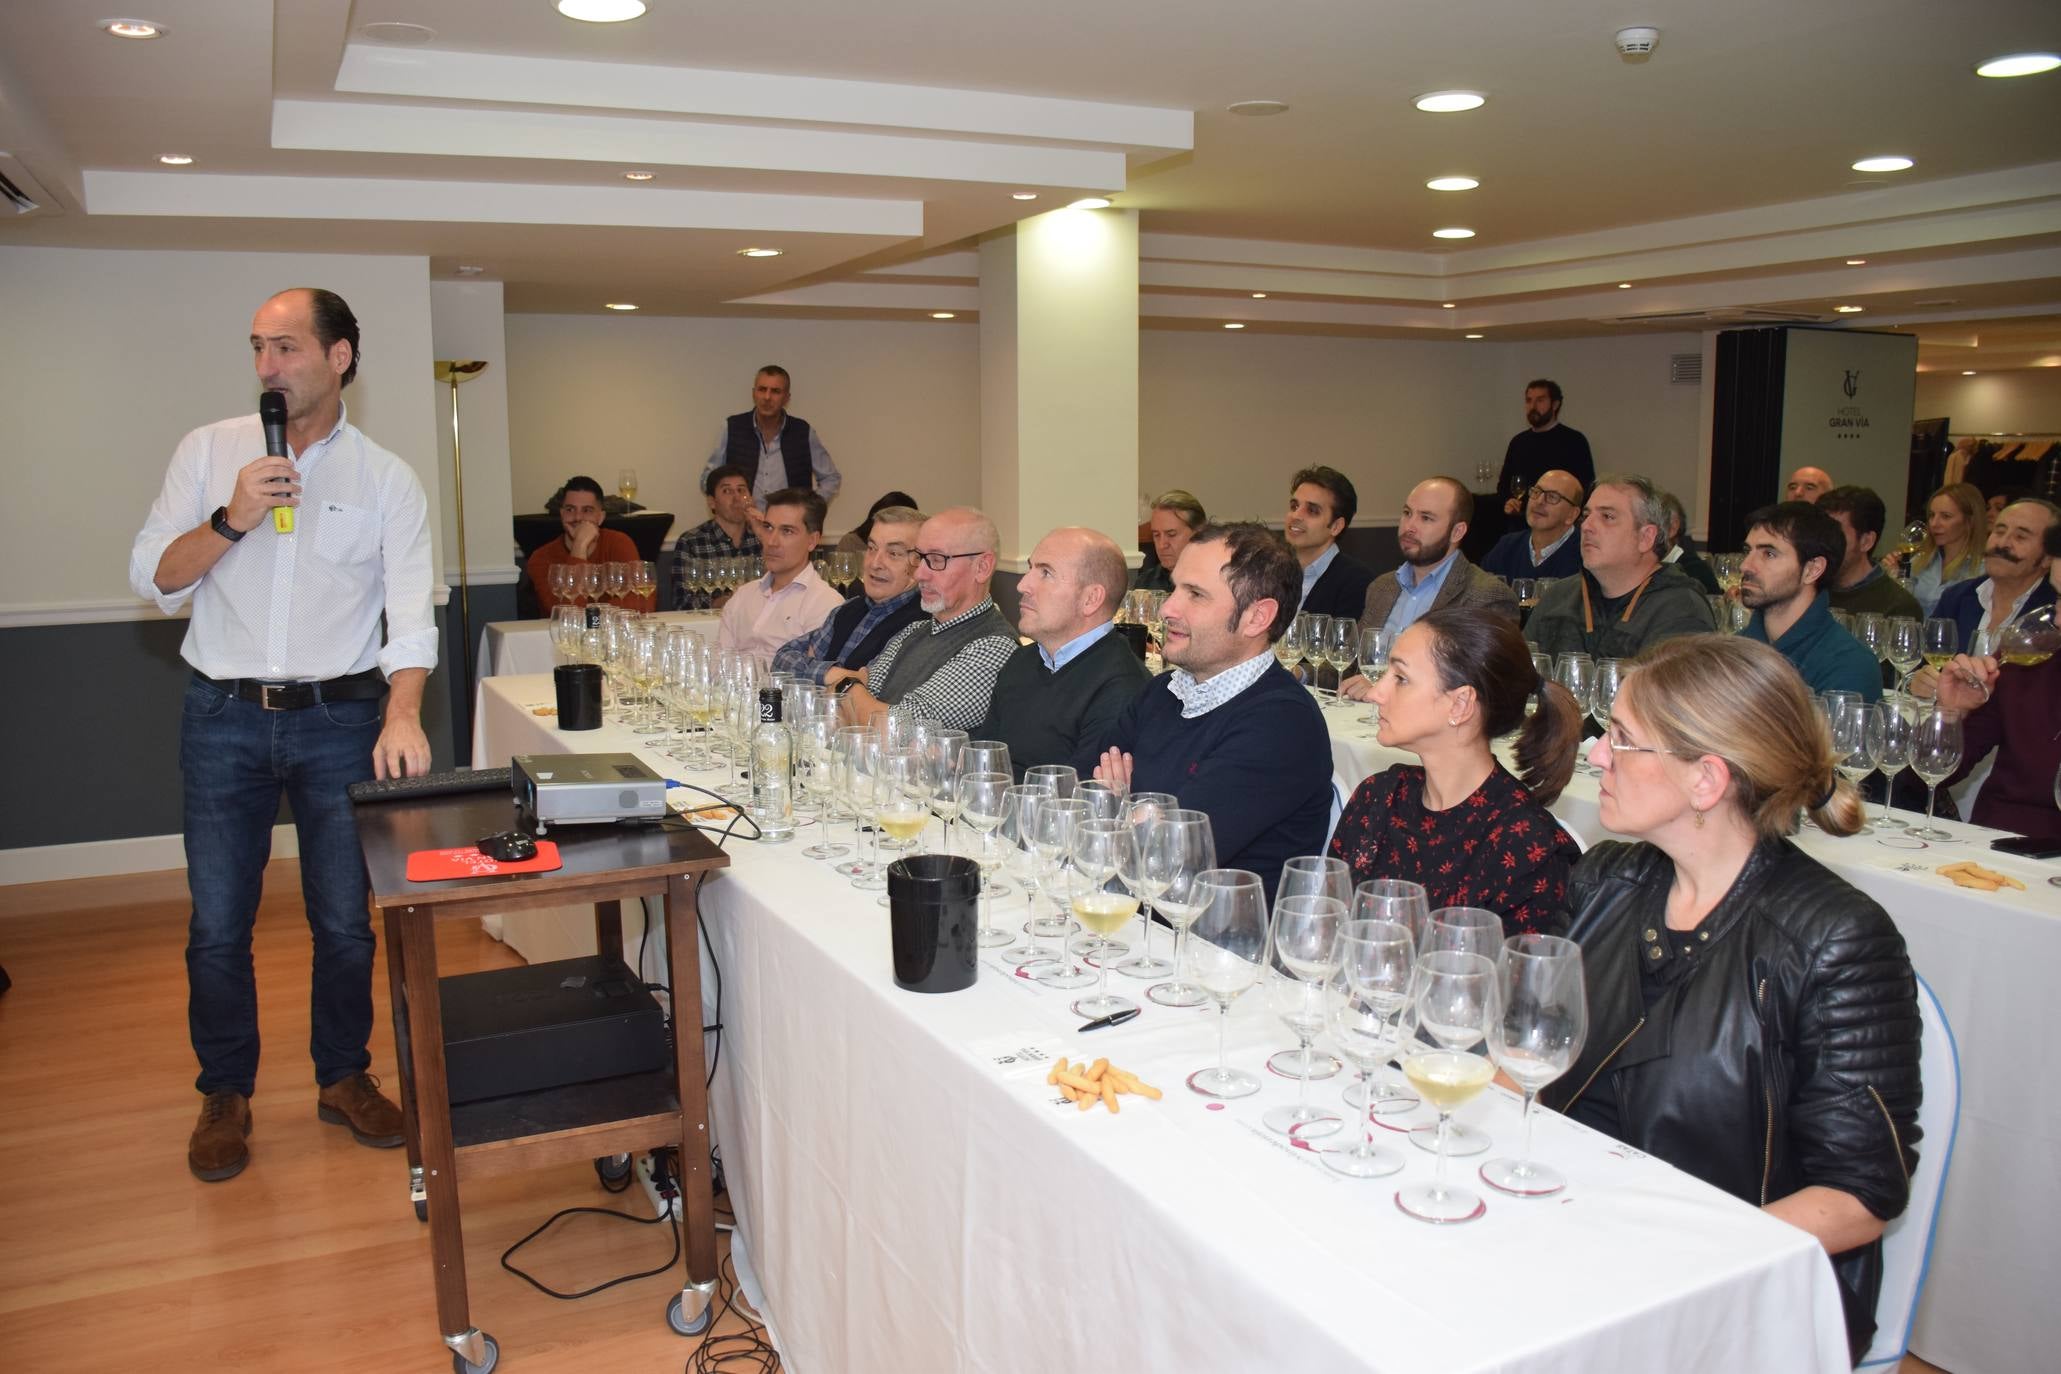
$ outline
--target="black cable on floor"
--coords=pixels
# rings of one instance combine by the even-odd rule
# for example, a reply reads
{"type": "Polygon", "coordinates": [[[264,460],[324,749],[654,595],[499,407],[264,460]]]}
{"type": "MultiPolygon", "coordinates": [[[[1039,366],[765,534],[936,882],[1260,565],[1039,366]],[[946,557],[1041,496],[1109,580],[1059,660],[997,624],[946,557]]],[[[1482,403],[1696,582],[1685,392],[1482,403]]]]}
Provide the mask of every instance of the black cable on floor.
{"type": "Polygon", "coordinates": [[[504,1251],[500,1257],[500,1266],[551,1298],[568,1301],[582,1299],[624,1283],[664,1274],[677,1263],[681,1254],[681,1240],[677,1226],[671,1225],[670,1207],[662,1207],[652,1218],[642,1218],[609,1209],[586,1207],[574,1207],[561,1210],[504,1251]],[[579,1214],[591,1214],[618,1218],[637,1225],[655,1225],[665,1221],[672,1238],[672,1249],[668,1259],[656,1268],[620,1276],[584,1290],[568,1293],[555,1290],[511,1263],[511,1256],[563,1218],[579,1214]]]}
{"type": "Polygon", "coordinates": [[[736,1302],[739,1286],[732,1259],[726,1255],[719,1266],[716,1304],[712,1310],[709,1326],[699,1345],[684,1365],[688,1374],[772,1374],[781,1367],[778,1353],[768,1340],[765,1328],[736,1302]],[[744,1326],[743,1332],[718,1333],[716,1328],[725,1316],[734,1311],[744,1326]]]}

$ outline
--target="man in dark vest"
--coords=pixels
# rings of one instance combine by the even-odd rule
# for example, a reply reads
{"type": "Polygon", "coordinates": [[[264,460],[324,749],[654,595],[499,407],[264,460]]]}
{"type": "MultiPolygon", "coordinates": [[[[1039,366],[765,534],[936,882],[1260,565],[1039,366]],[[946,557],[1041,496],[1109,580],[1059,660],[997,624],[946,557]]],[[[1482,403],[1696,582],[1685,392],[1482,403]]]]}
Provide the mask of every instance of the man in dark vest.
{"type": "Polygon", "coordinates": [[[817,432],[808,422],[785,411],[791,393],[789,374],[782,366],[768,364],[755,374],[752,409],[727,417],[724,429],[705,465],[705,473],[727,464],[738,466],[750,475],[754,503],[762,509],[768,496],[782,489],[814,490],[828,502],[838,494],[843,479],[817,432]]]}
{"type": "Polygon", "coordinates": [[[989,591],[1000,542],[994,524],[980,510],[957,506],[926,519],[918,534],[916,580],[921,608],[930,615],[899,632],[868,665],[864,679],[840,682],[843,720],[853,724],[872,724],[893,705],[906,705],[951,729],[969,730],[985,718],[997,676],[1018,645],[1014,630],[995,607],[989,591]]]}
{"type": "Polygon", "coordinates": [[[832,686],[848,679],[864,680],[865,668],[899,631],[923,617],[915,582],[916,546],[924,517],[910,506],[885,507],[872,515],[864,553],[863,590],[834,611],[818,629],[790,640],[772,658],[772,671],[792,673],[799,679],[832,686]]]}

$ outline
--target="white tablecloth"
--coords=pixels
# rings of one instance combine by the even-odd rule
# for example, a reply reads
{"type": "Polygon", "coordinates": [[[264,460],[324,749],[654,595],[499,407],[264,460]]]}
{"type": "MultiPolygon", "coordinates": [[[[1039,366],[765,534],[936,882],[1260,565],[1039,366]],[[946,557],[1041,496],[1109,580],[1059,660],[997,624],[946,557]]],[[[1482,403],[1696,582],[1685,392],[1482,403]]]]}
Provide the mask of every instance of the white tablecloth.
{"type": "MultiPolygon", "coordinates": [[[[886,912],[801,851],[801,843],[730,846],[734,864],[702,889],[712,952],[721,964],[724,1030],[715,1093],[717,1133],[739,1223],[785,1363],[802,1374],[851,1371],[1250,1370],[1298,1367],[1384,1371],[1845,1370],[1843,1325],[1828,1262],[1809,1237],[1668,1167],[1554,1116],[1540,1120],[1537,1148],[1573,1179],[1564,1197],[1524,1202],[1492,1195],[1482,1221],[1444,1231],[1403,1216],[1392,1202],[1398,1184],[1429,1175],[1431,1158],[1392,1135],[1410,1163],[1392,1180],[1345,1180],[1259,1125],[1259,1114],[1294,1091],[1276,1079],[1258,1096],[1217,1108],[1186,1090],[1182,1078],[1214,1057],[1213,1013],[1154,1007],[1131,1025],[1081,1038],[1066,994],[1041,988],[986,958],[975,988],[943,998],[904,993],[892,985],[886,912]],[[1030,1054],[1106,1055],[1166,1090],[1162,1103],[1127,1100],[1121,1116],[1079,1112],[1043,1085],[1044,1064],[1030,1054]]],[[[530,710],[549,699],[546,678],[499,677],[481,684],[480,753],[636,747],[618,728],[566,737],[530,710]]],[[[1233,1014],[1231,1059],[1251,1069],[1290,1036],[1253,994],[1233,1014]]],[[[1518,1140],[1515,1104],[1497,1090],[1465,1110],[1507,1148],[1518,1140]]],[[[1313,1087],[1314,1098],[1335,1103],[1343,1078],[1313,1087]]]]}
{"type": "MultiPolygon", "coordinates": [[[[2052,1302],[2045,1283],[2055,1249],[2052,1227],[2061,1215],[2061,1065],[2035,1048],[2061,1041],[2061,1018],[2052,984],[2061,967],[2061,891],[2046,882],[2061,866],[1994,853],[1987,843],[2002,832],[1953,821],[1944,824],[1960,840],[1915,851],[1881,845],[1874,836],[1830,837],[1808,826],[1797,837],[1798,846],[1883,905],[1903,933],[1914,966],[1936,993],[1956,1039],[1962,1073],[1959,1127],[1911,1349],[1954,1374],[2011,1374],[2052,1365],[2061,1344],[2061,1306],[2052,1302]],[[1967,858],[2025,881],[2027,890],[1985,894],[1957,887],[1933,869],[1967,858]]],[[[1349,783],[1414,756],[1380,746],[1357,708],[1327,710],[1336,772],[1349,783]]],[[[1588,844],[1611,837],[1600,822],[1595,779],[1577,774],[1552,810],[1588,844]]],[[[1901,810],[1895,814],[1915,823],[1923,816],[1901,810]]]]}
{"type": "MultiPolygon", "coordinates": [[[[512,674],[549,673],[554,665],[554,651],[550,639],[548,619],[491,622],[483,627],[476,662],[476,675],[480,678],[512,674]]],[[[669,624],[682,624],[714,643],[719,617],[715,612],[660,612],[654,618],[669,624]]]]}

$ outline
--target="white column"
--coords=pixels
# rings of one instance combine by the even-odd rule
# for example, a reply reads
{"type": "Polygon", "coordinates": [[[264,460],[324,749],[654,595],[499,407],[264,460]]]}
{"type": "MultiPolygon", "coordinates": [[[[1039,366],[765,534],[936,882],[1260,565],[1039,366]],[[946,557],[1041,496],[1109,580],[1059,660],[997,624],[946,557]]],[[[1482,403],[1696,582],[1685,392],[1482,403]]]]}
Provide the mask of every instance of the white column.
{"type": "MultiPolygon", "coordinates": [[[[486,360],[488,368],[460,386],[459,413],[464,461],[465,559],[472,586],[513,584],[514,580],[507,360],[502,284],[482,281],[430,283],[432,341],[436,358],[455,361],[486,360]]],[[[425,374],[423,384],[435,394],[439,456],[438,469],[442,521],[443,581],[455,587],[460,564],[453,465],[450,387],[425,374]]]]}
{"type": "Polygon", "coordinates": [[[981,245],[982,505],[1000,530],[1002,567],[1019,571],[1036,540],[1056,525],[1079,524],[1102,530],[1128,552],[1135,550],[1138,491],[1138,243],[1136,213],[1114,210],[1058,210],[1019,222],[981,245]]]}

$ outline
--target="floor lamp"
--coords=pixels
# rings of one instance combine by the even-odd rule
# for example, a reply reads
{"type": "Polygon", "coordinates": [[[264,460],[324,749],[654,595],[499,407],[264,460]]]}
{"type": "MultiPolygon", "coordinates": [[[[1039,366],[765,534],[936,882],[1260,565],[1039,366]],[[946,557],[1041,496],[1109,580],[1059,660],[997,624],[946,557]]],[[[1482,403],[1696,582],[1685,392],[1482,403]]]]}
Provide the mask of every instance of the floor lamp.
{"type": "Polygon", "coordinates": [[[472,642],[469,609],[469,574],[463,492],[463,470],[458,386],[483,372],[489,364],[483,360],[462,361],[438,360],[434,364],[435,380],[449,385],[454,467],[454,490],[459,576],[460,645],[464,672],[461,681],[462,698],[458,713],[464,740],[470,741],[473,688],[472,642]]]}

